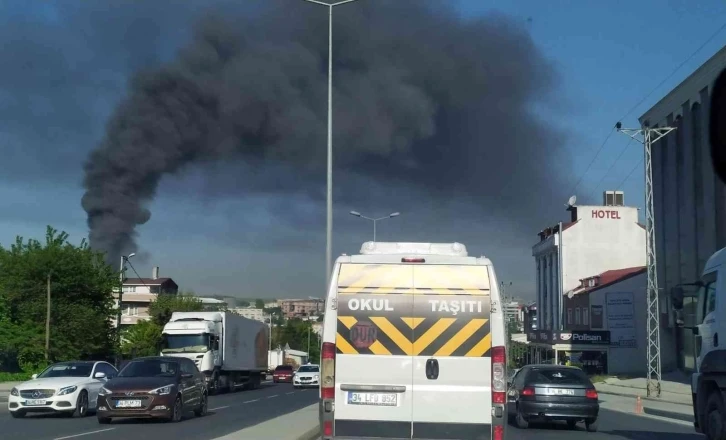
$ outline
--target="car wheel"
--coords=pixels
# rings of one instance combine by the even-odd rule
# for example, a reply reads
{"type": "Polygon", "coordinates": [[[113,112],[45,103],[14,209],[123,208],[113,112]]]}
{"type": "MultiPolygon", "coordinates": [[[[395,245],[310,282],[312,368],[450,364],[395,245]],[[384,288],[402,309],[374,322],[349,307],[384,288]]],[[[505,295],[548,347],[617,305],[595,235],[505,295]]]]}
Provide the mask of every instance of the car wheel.
{"type": "Polygon", "coordinates": [[[568,429],[572,430],[576,428],[577,421],[575,420],[568,420],[566,421],[568,429]]]}
{"type": "Polygon", "coordinates": [[[176,423],[181,421],[183,409],[181,397],[177,396],[174,403],[170,417],[169,422],[176,423]]]}
{"type": "Polygon", "coordinates": [[[194,412],[197,417],[205,416],[208,412],[208,402],[207,395],[205,392],[203,395],[202,393],[201,401],[199,407],[194,412]]]}
{"type": "Polygon", "coordinates": [[[18,411],[11,411],[10,413],[13,418],[24,418],[26,414],[25,412],[21,410],[16,410],[18,411]]]}
{"type": "Polygon", "coordinates": [[[76,408],[72,415],[72,416],[77,417],[86,417],[88,414],[88,405],[89,407],[88,395],[86,391],[82,390],[79,394],[76,404],[76,408]]]}
{"type": "Polygon", "coordinates": [[[517,427],[521,429],[526,429],[529,427],[529,423],[524,417],[518,407],[517,412],[517,413],[515,417],[515,422],[517,427]]]}
{"type": "Polygon", "coordinates": [[[585,424],[587,432],[596,432],[598,429],[597,421],[596,419],[594,420],[586,420],[585,424]]]}
{"type": "Polygon", "coordinates": [[[97,417],[98,423],[101,424],[109,424],[111,423],[111,419],[110,418],[102,417],[97,417]]]}

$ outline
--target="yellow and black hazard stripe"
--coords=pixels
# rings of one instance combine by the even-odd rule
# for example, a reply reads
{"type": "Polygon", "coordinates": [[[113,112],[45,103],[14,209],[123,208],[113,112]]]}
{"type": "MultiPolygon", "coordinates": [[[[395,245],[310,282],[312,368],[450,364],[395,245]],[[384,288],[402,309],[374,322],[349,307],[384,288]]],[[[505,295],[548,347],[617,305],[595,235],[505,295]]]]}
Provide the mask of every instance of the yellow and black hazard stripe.
{"type": "Polygon", "coordinates": [[[433,318],[407,317],[395,318],[380,316],[366,316],[358,318],[351,316],[339,316],[336,343],[338,354],[396,355],[411,356],[458,357],[490,357],[491,341],[491,331],[489,319],[464,317],[454,318],[433,318]]]}

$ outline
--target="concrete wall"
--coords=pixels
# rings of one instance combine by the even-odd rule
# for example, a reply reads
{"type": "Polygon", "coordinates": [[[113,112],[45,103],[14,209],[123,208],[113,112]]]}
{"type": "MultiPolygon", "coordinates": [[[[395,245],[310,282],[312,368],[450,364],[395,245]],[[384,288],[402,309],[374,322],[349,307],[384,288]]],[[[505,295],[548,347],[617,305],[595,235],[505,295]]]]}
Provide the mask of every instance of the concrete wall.
{"type": "Polygon", "coordinates": [[[673,328],[672,314],[669,309],[669,291],[678,284],[696,281],[709,256],[718,249],[726,246],[726,194],[724,186],[715,176],[710,160],[708,140],[708,116],[710,100],[710,89],[716,77],[726,65],[726,46],[639,118],[642,125],[647,120],[652,127],[676,126],[676,130],[654,144],[652,149],[656,246],[658,282],[661,295],[661,311],[665,313],[670,329],[666,332],[671,336],[666,348],[675,350],[677,338],[679,357],[678,367],[687,370],[693,369],[693,336],[673,328]]]}

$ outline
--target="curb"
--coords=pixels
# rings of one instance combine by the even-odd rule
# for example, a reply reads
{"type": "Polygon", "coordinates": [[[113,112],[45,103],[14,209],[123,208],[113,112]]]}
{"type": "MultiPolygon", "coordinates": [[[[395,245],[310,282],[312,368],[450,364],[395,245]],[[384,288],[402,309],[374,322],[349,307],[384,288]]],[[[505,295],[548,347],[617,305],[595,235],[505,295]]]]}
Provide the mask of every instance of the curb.
{"type": "Polygon", "coordinates": [[[303,434],[296,439],[298,440],[316,440],[320,438],[321,437],[320,432],[320,426],[314,426],[316,427],[310,429],[303,434]]]}
{"type": "MultiPolygon", "coordinates": [[[[678,402],[670,399],[656,398],[640,396],[642,400],[645,400],[657,402],[662,402],[689,407],[693,406],[690,404],[686,404],[682,402],[678,402]]],[[[606,391],[596,390],[599,394],[619,396],[622,397],[636,398],[639,396],[634,394],[621,393],[606,391]]]]}
{"type": "Polygon", "coordinates": [[[651,408],[643,407],[643,412],[647,414],[662,417],[679,420],[690,423],[694,423],[694,417],[691,415],[685,414],[664,410],[655,409],[651,408]]]}

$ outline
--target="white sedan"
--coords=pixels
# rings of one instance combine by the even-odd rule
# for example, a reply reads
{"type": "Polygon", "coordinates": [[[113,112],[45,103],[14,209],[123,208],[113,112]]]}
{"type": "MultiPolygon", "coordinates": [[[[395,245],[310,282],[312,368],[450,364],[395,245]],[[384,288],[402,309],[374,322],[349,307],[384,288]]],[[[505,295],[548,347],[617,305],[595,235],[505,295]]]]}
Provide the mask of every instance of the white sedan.
{"type": "Polygon", "coordinates": [[[12,417],[20,418],[29,413],[62,413],[70,416],[85,417],[91,410],[95,410],[99,390],[107,380],[118,375],[118,370],[107,362],[80,361],[72,361],[53,364],[27,382],[22,383],[12,389],[8,398],[8,409],[12,417]]]}
{"type": "Polygon", "coordinates": [[[309,387],[313,386],[317,387],[319,384],[320,367],[316,364],[307,364],[300,367],[295,373],[293,377],[293,385],[295,388],[304,387],[309,387]]]}

